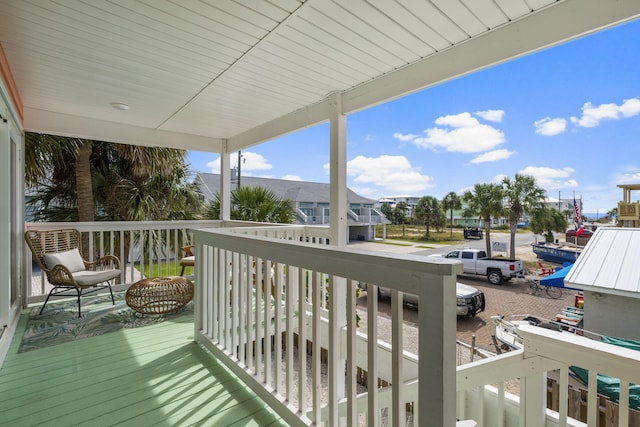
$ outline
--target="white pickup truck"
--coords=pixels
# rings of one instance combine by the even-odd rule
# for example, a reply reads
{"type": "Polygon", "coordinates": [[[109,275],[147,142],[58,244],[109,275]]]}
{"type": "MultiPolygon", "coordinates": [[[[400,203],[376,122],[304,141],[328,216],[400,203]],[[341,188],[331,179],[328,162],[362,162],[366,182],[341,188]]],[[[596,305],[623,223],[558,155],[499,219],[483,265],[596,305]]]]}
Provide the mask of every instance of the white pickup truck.
{"type": "Polygon", "coordinates": [[[522,260],[503,258],[488,258],[485,251],[477,249],[460,249],[453,250],[443,255],[431,255],[434,256],[440,256],[450,259],[457,259],[463,262],[463,273],[467,274],[488,276],[486,277],[491,284],[498,285],[515,277],[524,277],[524,268],[522,260]]]}

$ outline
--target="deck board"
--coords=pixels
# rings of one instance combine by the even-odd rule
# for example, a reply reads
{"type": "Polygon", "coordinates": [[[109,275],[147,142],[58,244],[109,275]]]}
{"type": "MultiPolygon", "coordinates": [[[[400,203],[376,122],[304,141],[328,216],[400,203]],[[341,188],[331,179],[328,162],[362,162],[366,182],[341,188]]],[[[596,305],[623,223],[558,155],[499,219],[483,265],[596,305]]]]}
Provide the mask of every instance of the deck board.
{"type": "Polygon", "coordinates": [[[26,314],[21,317],[15,336],[0,373],[0,425],[25,426],[47,425],[112,426],[283,426],[288,425],[223,365],[201,346],[193,342],[193,317],[184,316],[174,320],[139,328],[128,329],[23,353],[17,353],[27,319],[26,314]]]}

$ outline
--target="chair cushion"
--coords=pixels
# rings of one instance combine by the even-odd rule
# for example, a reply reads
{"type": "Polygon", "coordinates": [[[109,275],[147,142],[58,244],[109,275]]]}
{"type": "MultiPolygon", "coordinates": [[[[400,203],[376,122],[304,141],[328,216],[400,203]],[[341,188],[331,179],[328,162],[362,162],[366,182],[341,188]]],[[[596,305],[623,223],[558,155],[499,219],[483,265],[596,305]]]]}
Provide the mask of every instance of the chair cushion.
{"type": "Polygon", "coordinates": [[[85,266],[81,255],[80,254],[78,248],[67,251],[54,253],[47,253],[43,254],[44,263],[50,270],[56,265],[60,264],[68,268],[71,273],[73,273],[85,270],[85,266]]]}
{"type": "Polygon", "coordinates": [[[81,286],[93,286],[112,279],[120,275],[120,270],[116,269],[110,269],[106,270],[90,271],[88,270],[80,271],[73,274],[74,280],[81,286]]]}
{"type": "Polygon", "coordinates": [[[180,266],[181,265],[190,266],[194,266],[195,264],[195,256],[188,256],[183,258],[182,257],[179,261],[180,266]]]}

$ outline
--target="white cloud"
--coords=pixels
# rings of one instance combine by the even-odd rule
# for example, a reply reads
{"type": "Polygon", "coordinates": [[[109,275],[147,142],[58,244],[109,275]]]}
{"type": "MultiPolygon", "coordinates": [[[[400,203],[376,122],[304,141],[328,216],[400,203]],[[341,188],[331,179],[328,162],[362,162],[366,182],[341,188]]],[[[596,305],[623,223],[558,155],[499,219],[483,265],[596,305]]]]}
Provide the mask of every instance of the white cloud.
{"type": "MultiPolygon", "coordinates": [[[[384,155],[374,158],[362,156],[358,156],[347,162],[347,172],[349,176],[354,177],[353,182],[359,185],[358,190],[361,194],[366,195],[371,194],[375,191],[379,193],[381,189],[386,192],[420,193],[426,189],[432,187],[432,178],[421,174],[418,169],[412,166],[406,157],[402,156],[395,156],[384,155]],[[366,187],[372,185],[380,188],[375,190],[366,187]]],[[[325,169],[329,170],[329,164],[325,164],[325,169]]]]}
{"type": "Polygon", "coordinates": [[[516,152],[503,149],[498,149],[500,150],[495,150],[484,153],[471,160],[471,164],[476,164],[488,162],[493,162],[506,159],[512,156],[516,152]]]}
{"type": "Polygon", "coordinates": [[[219,174],[220,172],[220,159],[218,156],[218,158],[212,161],[206,163],[206,167],[210,169],[209,172],[219,174]]]}
{"type": "Polygon", "coordinates": [[[404,134],[397,132],[393,134],[393,137],[403,142],[407,142],[412,141],[417,138],[419,137],[419,135],[409,134],[404,134]]]}
{"type": "Polygon", "coordinates": [[[378,190],[374,188],[368,187],[361,187],[357,186],[359,187],[348,187],[357,194],[361,196],[375,198],[377,198],[376,194],[378,194],[378,190]]]}
{"type": "Polygon", "coordinates": [[[571,120],[575,125],[583,127],[594,127],[599,125],[601,121],[608,120],[614,120],[631,117],[640,114],[640,99],[636,98],[631,98],[624,101],[620,106],[613,103],[601,104],[595,107],[589,102],[585,103],[582,108],[582,118],[571,117],[571,120]]]}
{"type": "Polygon", "coordinates": [[[298,181],[302,181],[301,177],[300,177],[296,175],[286,175],[281,178],[281,179],[285,180],[298,181]]]}
{"type": "Polygon", "coordinates": [[[569,177],[576,171],[573,168],[567,167],[560,169],[555,169],[547,167],[539,167],[529,166],[517,172],[520,174],[527,175],[534,177],[538,186],[546,190],[555,190],[565,188],[575,188],[579,186],[576,180],[569,177]]]}
{"type": "Polygon", "coordinates": [[[246,152],[242,152],[242,163],[241,168],[243,171],[260,170],[272,170],[272,165],[260,154],[244,151],[246,152]]]}
{"type": "MultiPolygon", "coordinates": [[[[271,170],[273,166],[260,154],[252,152],[245,151],[241,153],[242,157],[242,162],[241,169],[243,173],[255,170],[271,170]]],[[[220,157],[219,157],[205,165],[210,169],[211,173],[220,173],[220,157]]],[[[237,167],[237,154],[231,154],[231,167],[237,167]]]]}
{"type": "MultiPolygon", "coordinates": [[[[615,180],[616,184],[634,184],[640,182],[640,173],[637,169],[632,172],[620,172],[616,174],[615,180]]],[[[629,169],[632,170],[634,169],[629,169]]]]}
{"type": "Polygon", "coordinates": [[[563,118],[554,118],[546,117],[534,122],[535,133],[545,136],[552,136],[560,134],[566,132],[567,120],[563,118]]]}
{"type": "Polygon", "coordinates": [[[467,111],[456,115],[451,115],[439,117],[434,123],[439,126],[424,130],[427,136],[414,138],[412,142],[419,147],[435,149],[439,147],[451,152],[476,153],[491,150],[505,142],[504,134],[499,130],[491,126],[481,123],[467,111]]]}
{"type": "Polygon", "coordinates": [[[505,112],[502,110],[488,110],[484,111],[480,111],[473,113],[485,120],[495,122],[502,122],[503,116],[504,118],[505,112]]]}

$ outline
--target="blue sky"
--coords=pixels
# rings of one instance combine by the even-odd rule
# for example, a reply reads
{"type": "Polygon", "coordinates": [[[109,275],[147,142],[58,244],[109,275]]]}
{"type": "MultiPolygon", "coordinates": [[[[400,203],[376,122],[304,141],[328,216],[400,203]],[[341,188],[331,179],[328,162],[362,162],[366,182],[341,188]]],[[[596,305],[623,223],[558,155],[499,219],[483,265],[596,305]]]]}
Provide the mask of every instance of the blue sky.
{"type": "MultiPolygon", "coordinates": [[[[348,187],[362,195],[375,199],[385,196],[403,195],[444,197],[450,190],[460,194],[477,183],[495,182],[506,176],[513,179],[516,173],[532,175],[550,198],[583,198],[583,213],[602,214],[617,206],[622,197],[618,184],[640,182],[640,20],[490,68],[358,113],[347,116],[348,187]]],[[[328,167],[329,155],[328,124],[323,124],[243,150],[242,175],[321,182],[329,182],[328,167]]],[[[190,152],[187,158],[193,171],[219,173],[219,155],[210,153],[190,152]]],[[[232,156],[232,167],[238,162],[236,156],[232,156]]]]}

